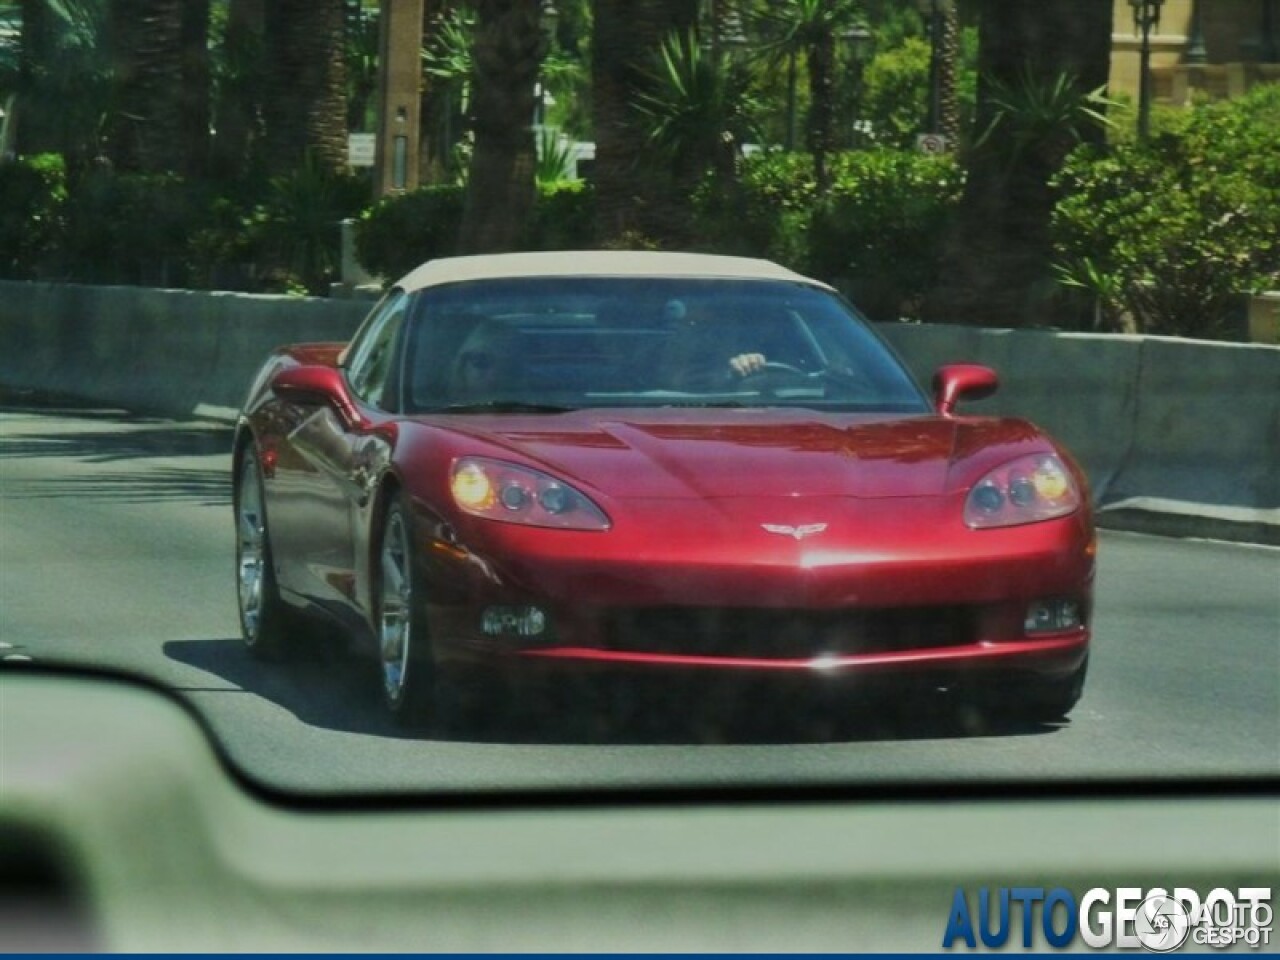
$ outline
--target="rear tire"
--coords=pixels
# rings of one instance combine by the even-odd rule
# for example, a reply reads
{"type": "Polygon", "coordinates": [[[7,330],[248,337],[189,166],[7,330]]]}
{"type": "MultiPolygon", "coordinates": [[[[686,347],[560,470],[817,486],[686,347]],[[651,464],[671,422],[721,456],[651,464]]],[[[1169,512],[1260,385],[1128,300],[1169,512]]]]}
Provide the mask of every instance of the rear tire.
{"type": "Polygon", "coordinates": [[[268,525],[265,510],[265,500],[261,469],[256,451],[251,445],[244,450],[235,487],[236,551],[236,580],[242,637],[246,648],[254,658],[266,661],[279,661],[295,653],[302,617],[282,599],[276,579],[268,525]]]}

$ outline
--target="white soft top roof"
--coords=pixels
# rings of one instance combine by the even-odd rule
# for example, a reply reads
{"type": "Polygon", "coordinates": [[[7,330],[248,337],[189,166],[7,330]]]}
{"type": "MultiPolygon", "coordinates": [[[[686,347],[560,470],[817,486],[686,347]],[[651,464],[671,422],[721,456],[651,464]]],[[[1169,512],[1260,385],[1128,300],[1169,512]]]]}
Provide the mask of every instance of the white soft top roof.
{"type": "Polygon", "coordinates": [[[410,272],[396,285],[408,291],[449,283],[502,278],[612,276],[643,277],[689,277],[802,281],[822,288],[827,286],[767,260],[716,255],[644,251],[551,251],[442,258],[429,261],[410,272]]]}

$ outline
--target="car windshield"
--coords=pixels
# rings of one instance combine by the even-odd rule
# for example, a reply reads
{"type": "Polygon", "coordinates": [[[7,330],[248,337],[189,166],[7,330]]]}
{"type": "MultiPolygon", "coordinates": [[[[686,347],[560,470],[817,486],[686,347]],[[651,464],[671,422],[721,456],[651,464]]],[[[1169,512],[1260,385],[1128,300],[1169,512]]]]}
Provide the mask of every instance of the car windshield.
{"type": "Polygon", "coordinates": [[[1280,0],[190,0],[0,0],[0,670],[110,670],[166,687],[198,713],[230,764],[255,782],[296,794],[450,794],[865,785],[1162,780],[1280,774],[1280,0]]]}
{"type": "Polygon", "coordinates": [[[833,294],[805,284],[758,280],[552,277],[452,284],[424,291],[408,344],[403,377],[408,412],[492,410],[498,407],[559,410],[604,407],[700,406],[790,406],[918,414],[928,411],[922,394],[884,343],[833,294]]]}

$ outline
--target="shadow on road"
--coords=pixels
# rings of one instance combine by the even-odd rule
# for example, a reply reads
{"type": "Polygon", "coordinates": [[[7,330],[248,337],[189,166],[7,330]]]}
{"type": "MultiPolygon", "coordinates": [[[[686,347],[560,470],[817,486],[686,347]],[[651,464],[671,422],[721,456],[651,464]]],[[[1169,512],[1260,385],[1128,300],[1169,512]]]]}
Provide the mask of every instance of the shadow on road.
{"type": "Polygon", "coordinates": [[[221,506],[230,504],[231,486],[225,457],[230,453],[233,436],[230,428],[217,424],[186,423],[127,415],[117,411],[92,408],[0,405],[0,413],[17,414],[18,419],[5,422],[0,437],[0,461],[43,459],[65,461],[62,467],[44,469],[30,479],[7,475],[0,493],[10,499],[96,498],[129,503],[148,503],[160,500],[179,500],[221,506]],[[216,462],[187,465],[173,460],[216,458],[216,462]],[[83,468],[90,463],[96,468],[90,473],[83,468]],[[28,420],[21,419],[22,414],[36,414],[28,420]]]}
{"type": "Polygon", "coordinates": [[[229,506],[231,502],[231,481],[226,468],[149,467],[144,470],[117,473],[103,472],[70,476],[52,476],[29,482],[6,479],[0,494],[7,499],[53,500],[69,498],[109,500],[116,503],[153,503],[166,500],[191,502],[205,506],[229,506]]]}
{"type": "MultiPolygon", "coordinates": [[[[111,427],[101,430],[56,429],[40,433],[11,430],[0,436],[0,458],[58,457],[96,463],[104,463],[143,458],[163,458],[230,454],[232,442],[231,428],[218,425],[184,424],[167,421],[145,421],[113,418],[107,421],[111,427]]],[[[56,424],[56,418],[48,418],[56,424]]]]}
{"type": "Polygon", "coordinates": [[[488,699],[474,701],[466,719],[456,718],[443,730],[437,725],[407,731],[388,718],[380,701],[377,666],[374,659],[324,646],[317,658],[286,663],[263,663],[253,659],[238,639],[172,641],[164,645],[165,656],[219,677],[241,689],[277,704],[306,724],[336,731],[386,737],[502,744],[596,744],[600,745],[769,744],[916,740],[1043,734],[1057,730],[1061,724],[998,724],[950,697],[934,694],[895,698],[881,695],[856,704],[852,691],[789,685],[614,679],[569,685],[537,682],[488,691],[488,699]]]}

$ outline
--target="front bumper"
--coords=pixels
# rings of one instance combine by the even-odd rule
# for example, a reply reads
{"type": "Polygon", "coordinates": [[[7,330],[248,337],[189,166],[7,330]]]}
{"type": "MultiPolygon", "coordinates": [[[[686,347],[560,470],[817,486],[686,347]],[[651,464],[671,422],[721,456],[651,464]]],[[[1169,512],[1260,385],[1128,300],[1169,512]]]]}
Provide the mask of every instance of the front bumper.
{"type": "Polygon", "coordinates": [[[1025,671],[1050,680],[1077,672],[1088,654],[1094,562],[1094,535],[1087,513],[1011,529],[974,531],[962,526],[955,504],[936,499],[893,504],[895,509],[848,509],[846,503],[810,499],[802,503],[752,504],[753,516],[732,515],[722,530],[706,530],[705,516],[683,515],[679,503],[651,511],[644,536],[634,536],[624,523],[608,533],[549,531],[485,522],[428,541],[429,620],[438,658],[558,671],[706,672],[828,676],[1025,671]],[[1028,637],[1023,626],[1029,604],[1046,599],[1074,600],[1082,612],[1082,626],[1028,637]],[[484,610],[497,606],[538,607],[548,626],[536,636],[490,635],[480,628],[484,610]],[[827,536],[804,541],[756,533],[758,514],[803,524],[817,516],[838,518],[827,536]]]}

